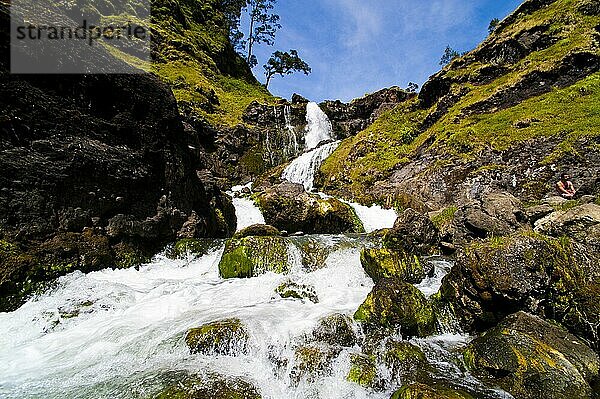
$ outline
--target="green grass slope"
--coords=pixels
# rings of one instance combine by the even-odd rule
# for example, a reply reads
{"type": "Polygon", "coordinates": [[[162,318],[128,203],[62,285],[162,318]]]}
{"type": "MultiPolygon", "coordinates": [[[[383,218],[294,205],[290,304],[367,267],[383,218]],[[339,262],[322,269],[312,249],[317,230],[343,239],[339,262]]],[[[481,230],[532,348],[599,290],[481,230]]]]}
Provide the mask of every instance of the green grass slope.
{"type": "Polygon", "coordinates": [[[418,99],[387,112],[370,127],[356,136],[346,140],[321,168],[320,184],[327,191],[366,202],[382,202],[381,195],[372,195],[372,185],[390,178],[394,172],[426,154],[435,155],[437,168],[454,162],[481,164],[481,155],[487,151],[508,151],[533,140],[551,140],[555,145],[553,150],[543,155],[540,164],[550,164],[567,155],[581,156],[590,151],[599,152],[598,138],[600,130],[600,74],[598,70],[600,55],[600,6],[594,0],[529,0],[502,22],[496,31],[474,50],[452,62],[425,84],[418,99]]]}

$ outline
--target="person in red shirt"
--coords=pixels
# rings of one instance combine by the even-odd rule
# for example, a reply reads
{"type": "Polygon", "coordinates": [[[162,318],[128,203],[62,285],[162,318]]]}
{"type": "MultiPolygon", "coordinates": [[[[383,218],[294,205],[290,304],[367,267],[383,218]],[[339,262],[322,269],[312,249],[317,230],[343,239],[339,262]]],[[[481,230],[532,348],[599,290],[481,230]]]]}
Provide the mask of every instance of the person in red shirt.
{"type": "Polygon", "coordinates": [[[560,180],[556,185],[557,190],[560,195],[564,198],[568,199],[572,199],[575,195],[576,191],[573,184],[570,180],[569,174],[563,173],[560,180]]]}

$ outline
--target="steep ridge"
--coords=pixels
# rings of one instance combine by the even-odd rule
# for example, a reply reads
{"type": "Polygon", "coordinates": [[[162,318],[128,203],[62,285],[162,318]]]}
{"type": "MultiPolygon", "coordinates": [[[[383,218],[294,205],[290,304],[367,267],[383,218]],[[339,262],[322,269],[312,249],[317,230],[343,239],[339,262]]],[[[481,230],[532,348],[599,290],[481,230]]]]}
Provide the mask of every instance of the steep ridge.
{"type": "Polygon", "coordinates": [[[417,202],[426,210],[436,210],[454,204],[466,196],[478,196],[487,190],[505,190],[524,200],[534,201],[551,192],[561,170],[570,170],[583,194],[597,194],[600,156],[598,141],[600,86],[600,20],[596,2],[585,0],[532,1],[528,0],[503,21],[493,33],[476,49],[453,61],[424,85],[418,97],[383,114],[368,128],[356,136],[345,140],[339,148],[323,165],[318,184],[325,192],[365,203],[376,202],[400,206],[417,202]]]}

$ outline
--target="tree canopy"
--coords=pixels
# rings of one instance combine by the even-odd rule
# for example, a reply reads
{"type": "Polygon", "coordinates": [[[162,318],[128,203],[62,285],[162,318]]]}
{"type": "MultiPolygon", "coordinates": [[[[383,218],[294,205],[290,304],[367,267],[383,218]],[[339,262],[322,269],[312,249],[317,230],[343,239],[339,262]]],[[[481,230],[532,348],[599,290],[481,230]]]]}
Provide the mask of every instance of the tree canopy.
{"type": "Polygon", "coordinates": [[[273,76],[278,75],[283,76],[288,75],[294,72],[302,72],[307,75],[312,72],[312,71],[308,64],[299,57],[297,50],[291,50],[288,52],[275,51],[264,66],[266,81],[265,85],[267,88],[273,76]]]}

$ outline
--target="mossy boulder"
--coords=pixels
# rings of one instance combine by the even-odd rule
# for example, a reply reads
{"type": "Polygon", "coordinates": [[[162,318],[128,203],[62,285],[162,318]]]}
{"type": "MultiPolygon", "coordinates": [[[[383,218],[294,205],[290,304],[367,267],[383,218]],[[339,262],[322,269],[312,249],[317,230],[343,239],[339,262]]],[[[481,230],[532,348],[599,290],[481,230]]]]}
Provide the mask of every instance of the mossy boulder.
{"type": "Polygon", "coordinates": [[[286,182],[269,188],[257,196],[257,203],[263,214],[267,223],[281,230],[292,232],[300,231],[309,234],[364,233],[364,227],[352,207],[334,198],[323,199],[319,195],[306,193],[302,185],[286,182]]]}
{"type": "Polygon", "coordinates": [[[423,373],[430,368],[424,353],[420,348],[406,341],[401,341],[390,339],[385,343],[383,351],[381,355],[383,363],[392,373],[395,378],[400,381],[412,380],[416,380],[420,373],[423,373]]]}
{"type": "Polygon", "coordinates": [[[376,359],[373,355],[359,354],[352,354],[350,360],[350,369],[346,379],[357,384],[367,388],[372,388],[376,385],[377,379],[377,368],[376,359]]]}
{"type": "Polygon", "coordinates": [[[233,239],[239,239],[251,236],[259,236],[263,237],[274,236],[282,236],[281,232],[276,228],[272,226],[263,224],[255,224],[245,228],[234,234],[233,239]]]}
{"type": "Polygon", "coordinates": [[[533,233],[524,233],[505,237],[498,237],[471,244],[457,252],[456,262],[450,273],[444,278],[441,289],[441,300],[450,304],[465,330],[483,331],[495,325],[509,314],[522,310],[544,315],[563,324],[573,333],[585,337],[597,346],[600,321],[600,255],[594,245],[584,245],[564,237],[557,239],[533,233]]]}
{"type": "Polygon", "coordinates": [[[267,272],[286,273],[289,271],[288,255],[288,244],[284,238],[280,237],[246,237],[239,239],[231,239],[226,242],[224,252],[218,266],[221,277],[226,278],[247,278],[254,277],[267,272]]]}
{"type": "Polygon", "coordinates": [[[397,279],[380,279],[365,300],[360,306],[354,315],[354,319],[365,324],[368,329],[373,328],[400,329],[401,333],[407,336],[427,336],[435,332],[435,319],[433,308],[422,293],[412,285],[397,279]]]}
{"type": "Polygon", "coordinates": [[[410,384],[404,385],[392,395],[391,399],[473,399],[472,396],[462,391],[440,386],[431,386],[420,383],[414,383],[410,384]]]}
{"type": "Polygon", "coordinates": [[[286,299],[286,298],[301,299],[299,300],[306,299],[314,303],[318,303],[319,300],[314,287],[307,285],[298,283],[291,280],[287,280],[282,283],[277,287],[275,291],[280,297],[286,299]]]}
{"type": "Polygon", "coordinates": [[[502,323],[475,339],[464,351],[464,359],[467,367],[479,377],[499,386],[516,397],[526,399],[551,399],[592,398],[592,389],[589,383],[598,378],[599,357],[583,342],[559,326],[550,324],[537,317],[520,312],[506,318],[502,323]]]}
{"type": "MultiPolygon", "coordinates": [[[[391,250],[384,248],[366,248],[361,251],[360,259],[364,270],[375,282],[383,278],[397,278],[409,283],[416,284],[421,282],[426,277],[426,271],[422,262],[417,255],[413,255],[409,254],[403,250],[391,250]]],[[[431,266],[428,271],[432,271],[431,266]]]]}
{"type": "Polygon", "coordinates": [[[305,379],[309,382],[313,382],[317,377],[329,374],[331,373],[331,365],[334,358],[339,355],[340,349],[326,346],[316,345],[304,345],[296,348],[294,354],[294,365],[291,370],[291,378],[294,383],[298,383],[300,380],[305,379]]]}
{"type": "Polygon", "coordinates": [[[351,318],[346,315],[337,313],[325,317],[320,320],[316,328],[313,330],[312,335],[315,340],[332,346],[351,347],[357,343],[357,337],[352,325],[353,323],[351,318]]]}
{"type": "Polygon", "coordinates": [[[198,353],[208,355],[214,354],[221,355],[235,355],[246,352],[248,348],[249,335],[247,330],[243,323],[238,319],[232,318],[209,323],[197,328],[190,329],[185,338],[186,343],[192,353],[198,353]]]}
{"type": "Polygon", "coordinates": [[[176,380],[152,398],[157,399],[262,399],[259,391],[253,384],[239,377],[227,377],[213,373],[206,375],[186,375],[176,380]]]}

